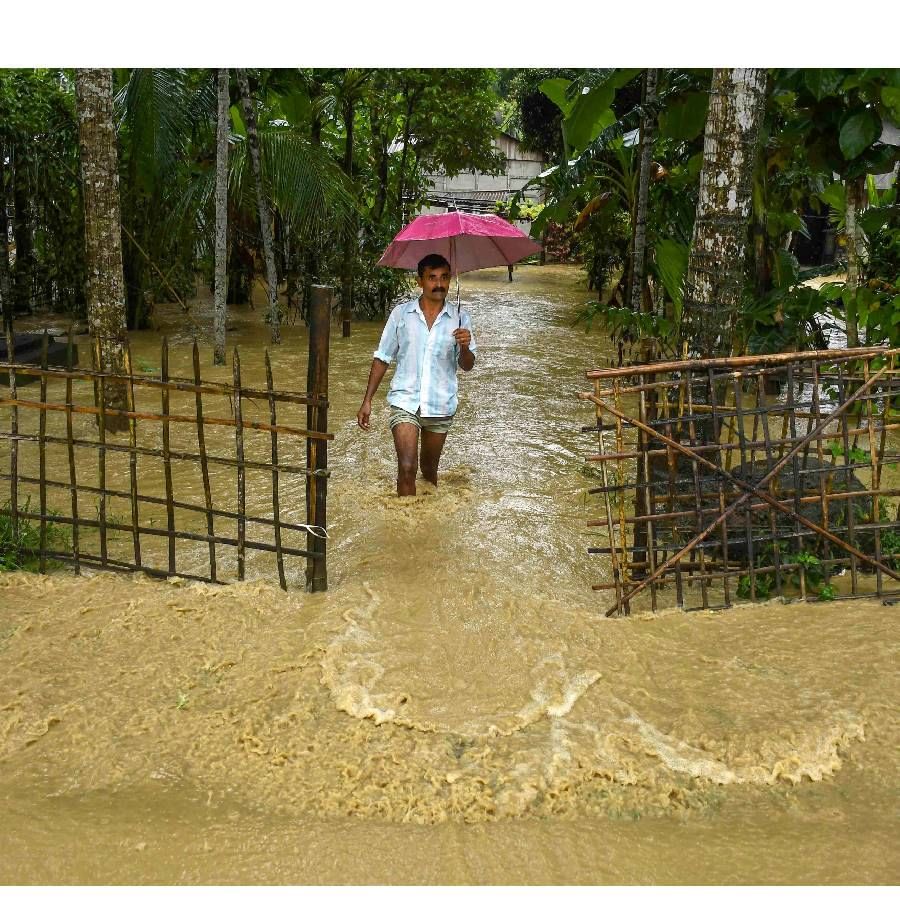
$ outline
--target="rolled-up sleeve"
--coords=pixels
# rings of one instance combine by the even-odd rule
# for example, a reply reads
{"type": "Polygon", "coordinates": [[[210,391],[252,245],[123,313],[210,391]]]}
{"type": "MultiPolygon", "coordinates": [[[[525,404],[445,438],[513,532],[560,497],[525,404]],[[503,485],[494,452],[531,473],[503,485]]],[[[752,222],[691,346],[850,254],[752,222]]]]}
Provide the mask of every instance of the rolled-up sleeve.
{"type": "Polygon", "coordinates": [[[374,357],[381,360],[386,364],[391,364],[395,358],[399,349],[398,322],[399,322],[400,306],[394,308],[389,317],[382,334],[380,342],[374,353],[374,357]]]}

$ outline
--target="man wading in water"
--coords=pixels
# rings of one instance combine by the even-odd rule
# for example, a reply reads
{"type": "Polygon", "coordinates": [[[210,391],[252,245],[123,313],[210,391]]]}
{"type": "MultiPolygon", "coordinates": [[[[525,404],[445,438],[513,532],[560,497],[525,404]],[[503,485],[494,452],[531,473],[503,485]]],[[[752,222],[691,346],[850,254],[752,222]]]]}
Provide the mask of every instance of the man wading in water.
{"type": "Polygon", "coordinates": [[[421,298],[397,305],[389,316],[371,366],[365,397],[357,415],[358,425],[369,431],[372,400],[390,364],[396,359],[397,365],[387,399],[390,406],[390,423],[398,461],[397,496],[416,495],[415,481],[418,467],[426,480],[436,485],[440,456],[458,404],[456,369],[470,371],[474,366],[477,347],[471,329],[471,319],[465,310],[458,319],[456,310],[446,304],[451,275],[449,263],[441,255],[431,254],[419,261],[417,282],[422,291],[421,298]],[[421,452],[418,446],[421,431],[421,452]]]}

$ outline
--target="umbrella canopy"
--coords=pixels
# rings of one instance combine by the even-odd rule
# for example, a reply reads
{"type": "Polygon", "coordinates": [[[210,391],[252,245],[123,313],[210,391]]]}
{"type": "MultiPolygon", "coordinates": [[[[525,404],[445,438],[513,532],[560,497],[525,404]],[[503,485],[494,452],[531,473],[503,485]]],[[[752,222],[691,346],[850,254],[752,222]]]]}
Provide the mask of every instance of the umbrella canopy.
{"type": "Polygon", "coordinates": [[[510,265],[528,256],[541,251],[541,245],[528,237],[513,225],[496,215],[479,215],[454,211],[449,213],[420,215],[399,232],[378,261],[379,265],[416,271],[419,262],[424,256],[434,253],[442,255],[451,263],[451,275],[490,267],[510,265]]]}

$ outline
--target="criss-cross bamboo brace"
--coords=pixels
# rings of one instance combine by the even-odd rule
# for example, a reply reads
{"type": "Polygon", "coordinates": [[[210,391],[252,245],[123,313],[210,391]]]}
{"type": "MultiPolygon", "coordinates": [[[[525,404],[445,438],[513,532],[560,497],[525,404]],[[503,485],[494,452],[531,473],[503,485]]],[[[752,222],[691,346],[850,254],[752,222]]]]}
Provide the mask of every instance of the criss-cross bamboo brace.
{"type": "Polygon", "coordinates": [[[827,426],[866,394],[873,384],[886,374],[887,370],[881,369],[864,381],[861,387],[821,421],[817,428],[808,432],[755,486],[682,445],[677,443],[650,426],[610,406],[594,393],[579,392],[579,398],[590,401],[622,422],[626,423],[710,469],[733,484],[744,492],[685,546],[653,571],[606,612],[608,616],[627,603],[657,579],[698,545],[753,495],[821,536],[834,543],[853,556],[898,580],[900,575],[876,559],[871,558],[829,531],[821,527],[790,507],[771,496],[764,488],[796,455],[824,432],[827,426]]]}

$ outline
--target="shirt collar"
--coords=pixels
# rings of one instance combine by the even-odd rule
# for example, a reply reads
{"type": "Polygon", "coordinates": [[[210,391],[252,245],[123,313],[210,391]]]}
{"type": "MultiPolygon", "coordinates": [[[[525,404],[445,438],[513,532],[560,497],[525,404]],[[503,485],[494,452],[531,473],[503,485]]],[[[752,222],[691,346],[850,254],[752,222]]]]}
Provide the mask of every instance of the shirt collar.
{"type": "MultiPolygon", "coordinates": [[[[408,313],[418,314],[422,321],[425,321],[424,313],[421,308],[420,303],[420,298],[416,298],[415,300],[411,301],[406,311],[408,313]]],[[[436,317],[435,322],[445,314],[451,316],[450,305],[446,299],[445,299],[443,307],[436,317]]]]}

